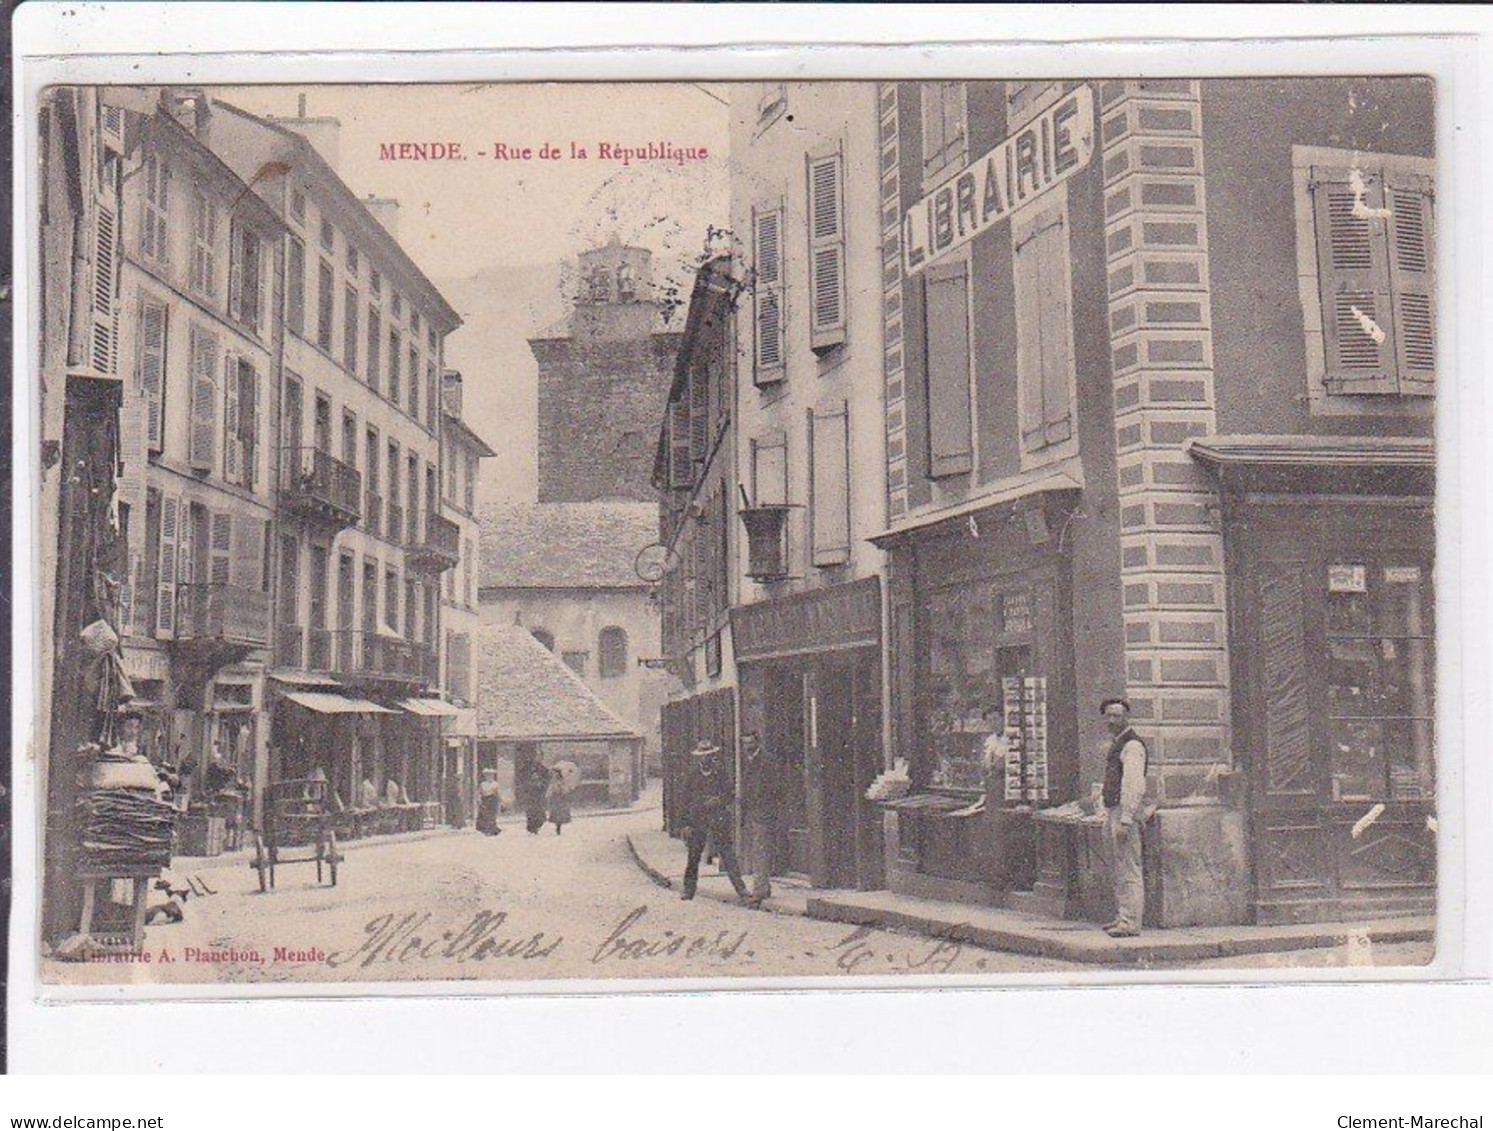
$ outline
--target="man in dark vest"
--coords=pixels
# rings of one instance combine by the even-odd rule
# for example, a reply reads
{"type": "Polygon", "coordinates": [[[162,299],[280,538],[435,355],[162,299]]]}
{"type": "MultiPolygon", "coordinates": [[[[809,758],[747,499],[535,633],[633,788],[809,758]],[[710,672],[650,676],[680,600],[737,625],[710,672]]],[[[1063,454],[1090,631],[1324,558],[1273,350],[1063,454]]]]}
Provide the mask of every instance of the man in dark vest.
{"type": "Polygon", "coordinates": [[[1106,699],[1100,706],[1112,738],[1107,757],[1102,798],[1105,807],[1114,893],[1117,910],[1115,919],[1104,928],[1107,934],[1117,938],[1134,937],[1140,934],[1144,897],[1142,858],[1142,831],[1148,767],[1148,749],[1130,725],[1130,704],[1125,698],[1106,699]]]}
{"type": "Polygon", "coordinates": [[[750,905],[751,899],[741,874],[734,851],[734,783],[720,747],[702,738],[688,757],[686,775],[686,840],[688,852],[682,899],[691,901],[696,893],[699,869],[707,844],[713,847],[741,902],[750,905]]]}

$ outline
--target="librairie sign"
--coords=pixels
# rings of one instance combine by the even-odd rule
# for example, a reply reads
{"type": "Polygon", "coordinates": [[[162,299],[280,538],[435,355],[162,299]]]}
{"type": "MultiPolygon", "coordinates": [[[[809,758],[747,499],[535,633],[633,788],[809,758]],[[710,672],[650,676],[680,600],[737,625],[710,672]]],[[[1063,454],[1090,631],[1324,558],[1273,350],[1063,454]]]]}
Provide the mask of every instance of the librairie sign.
{"type": "Polygon", "coordinates": [[[908,210],[902,222],[904,269],[911,276],[1008,217],[1014,211],[1069,178],[1089,163],[1094,150],[1094,113],[1091,87],[1084,85],[1074,89],[994,149],[942,183],[908,210]]]}

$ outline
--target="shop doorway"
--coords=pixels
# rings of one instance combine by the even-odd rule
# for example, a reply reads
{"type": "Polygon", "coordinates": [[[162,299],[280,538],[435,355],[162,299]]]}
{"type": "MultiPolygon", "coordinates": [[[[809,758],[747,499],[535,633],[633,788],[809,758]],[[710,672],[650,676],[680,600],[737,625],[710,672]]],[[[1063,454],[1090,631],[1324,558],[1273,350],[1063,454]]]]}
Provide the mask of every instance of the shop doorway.
{"type": "Polygon", "coordinates": [[[805,784],[804,732],[805,725],[803,680],[800,669],[773,665],[766,669],[765,721],[764,739],[781,758],[780,812],[778,817],[773,855],[774,874],[809,872],[809,828],[805,784]]]}

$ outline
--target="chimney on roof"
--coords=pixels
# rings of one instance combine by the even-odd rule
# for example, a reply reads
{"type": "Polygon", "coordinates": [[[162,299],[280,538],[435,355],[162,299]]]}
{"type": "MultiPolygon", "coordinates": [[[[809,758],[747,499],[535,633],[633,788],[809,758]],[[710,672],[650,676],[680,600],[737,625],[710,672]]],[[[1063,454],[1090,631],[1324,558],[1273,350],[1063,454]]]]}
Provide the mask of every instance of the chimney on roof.
{"type": "Polygon", "coordinates": [[[463,405],[463,380],[460,371],[444,370],[442,382],[442,406],[445,414],[461,420],[463,405]]]}
{"type": "Polygon", "coordinates": [[[167,109],[179,124],[191,132],[205,144],[207,141],[211,115],[211,101],[206,92],[199,88],[167,88],[163,101],[167,109]]]}
{"type": "Polygon", "coordinates": [[[361,201],[367,210],[389,233],[394,239],[398,240],[399,216],[399,200],[392,198],[379,198],[370,194],[361,201]]]}
{"type": "Polygon", "coordinates": [[[311,117],[308,113],[308,102],[306,94],[300,93],[297,100],[297,116],[293,118],[271,118],[274,122],[303,136],[334,171],[339,171],[340,149],[340,120],[334,117],[311,117]]]}

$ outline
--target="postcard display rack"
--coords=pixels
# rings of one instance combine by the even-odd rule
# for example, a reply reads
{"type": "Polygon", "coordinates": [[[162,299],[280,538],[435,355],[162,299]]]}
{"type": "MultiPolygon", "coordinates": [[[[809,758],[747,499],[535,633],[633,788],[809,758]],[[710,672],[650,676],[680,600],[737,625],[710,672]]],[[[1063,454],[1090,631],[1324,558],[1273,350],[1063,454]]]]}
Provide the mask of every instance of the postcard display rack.
{"type": "Polygon", "coordinates": [[[1010,754],[1005,765],[1005,798],[1007,802],[1034,804],[1048,801],[1047,677],[1027,677],[1013,676],[1002,679],[1005,729],[1010,741],[1010,754]]]}

